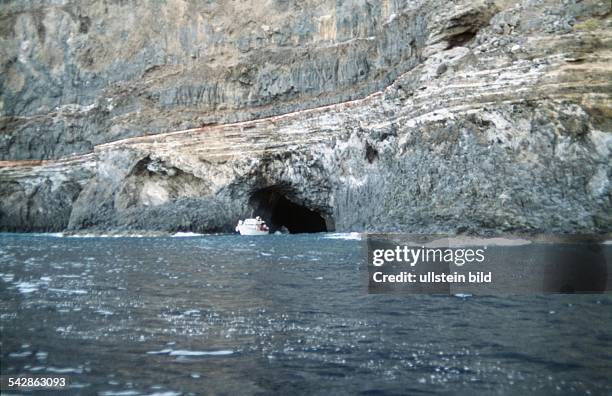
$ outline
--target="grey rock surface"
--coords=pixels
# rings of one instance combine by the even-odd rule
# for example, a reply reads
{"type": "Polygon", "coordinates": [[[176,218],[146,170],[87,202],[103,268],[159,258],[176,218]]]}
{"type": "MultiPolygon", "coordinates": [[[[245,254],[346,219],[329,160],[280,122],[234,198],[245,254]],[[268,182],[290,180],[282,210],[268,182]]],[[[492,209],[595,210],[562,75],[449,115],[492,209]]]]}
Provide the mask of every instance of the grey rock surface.
{"type": "Polygon", "coordinates": [[[3,3],[0,19],[0,69],[2,73],[0,100],[0,159],[47,159],[90,152],[94,145],[128,137],[258,118],[334,103],[359,97],[388,85],[397,75],[418,63],[427,32],[428,21],[442,1],[430,4],[423,1],[395,2],[309,0],[296,1],[196,2],[169,0],[153,4],[147,1],[119,2],[82,1],[19,1],[3,3]]]}
{"type": "MultiPolygon", "coordinates": [[[[612,37],[609,2],[528,0],[487,2],[385,1],[372,5],[365,1],[335,2],[253,2],[237,12],[226,2],[187,6],[182,2],[162,16],[138,2],[141,15],[159,19],[161,23],[129,29],[113,22],[116,10],[109,5],[105,15],[96,3],[64,4],[54,15],[76,6],[75,17],[49,18],[50,6],[43,6],[46,37],[62,36],[60,26],[71,33],[78,15],[95,15],[85,32],[68,35],[96,53],[88,75],[66,66],[82,58],[63,52],[55,76],[62,81],[74,73],[99,85],[64,88],[58,100],[49,81],[30,73],[42,69],[53,75],[47,65],[34,66],[32,58],[44,58],[45,50],[36,46],[25,59],[4,67],[2,75],[2,156],[9,161],[0,166],[0,227],[5,230],[91,230],[231,232],[238,219],[260,213],[274,228],[289,227],[288,215],[338,231],[400,231],[429,233],[494,232],[603,233],[612,231],[611,153],[612,37]],[[89,151],[93,153],[33,164],[21,159],[53,158],[89,151]],[[123,29],[129,33],[123,41],[117,39],[123,29]],[[137,52],[126,52],[133,41],[137,52]]],[[[2,17],[14,22],[9,43],[34,42],[34,28],[21,20],[34,16],[31,4],[16,2],[4,6],[2,17]]]]}

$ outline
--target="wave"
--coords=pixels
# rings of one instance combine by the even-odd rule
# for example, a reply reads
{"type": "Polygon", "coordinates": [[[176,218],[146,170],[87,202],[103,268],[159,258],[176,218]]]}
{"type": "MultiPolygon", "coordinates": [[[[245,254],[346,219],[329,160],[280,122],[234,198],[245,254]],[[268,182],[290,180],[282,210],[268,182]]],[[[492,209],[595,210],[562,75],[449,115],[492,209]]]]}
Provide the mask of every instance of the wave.
{"type": "Polygon", "coordinates": [[[177,232],[171,236],[174,237],[197,237],[205,235],[205,234],[196,233],[192,232],[177,232]]]}
{"type": "Polygon", "coordinates": [[[332,233],[324,235],[323,238],[328,239],[332,239],[353,240],[361,240],[361,234],[356,232],[352,232],[348,233],[332,233]]]}
{"type": "Polygon", "coordinates": [[[234,354],[234,350],[224,350],[206,351],[184,350],[163,349],[156,351],[150,351],[146,352],[147,354],[154,355],[184,356],[225,356],[234,354]]]}

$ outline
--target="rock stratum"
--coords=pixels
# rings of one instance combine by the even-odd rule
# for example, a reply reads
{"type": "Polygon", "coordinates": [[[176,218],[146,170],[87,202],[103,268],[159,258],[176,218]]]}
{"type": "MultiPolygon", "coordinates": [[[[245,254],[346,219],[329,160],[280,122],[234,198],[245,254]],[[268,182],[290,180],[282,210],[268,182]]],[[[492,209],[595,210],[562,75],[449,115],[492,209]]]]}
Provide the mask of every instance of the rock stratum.
{"type": "Polygon", "coordinates": [[[327,231],[397,231],[431,233],[492,232],[603,233],[612,232],[612,193],[610,187],[612,139],[612,30],[610,1],[453,1],[269,0],[205,2],[67,1],[8,1],[1,6],[0,179],[0,229],[6,231],[133,230],[231,232],[237,220],[254,213],[262,215],[274,229],[287,228],[292,232],[327,231]]]}

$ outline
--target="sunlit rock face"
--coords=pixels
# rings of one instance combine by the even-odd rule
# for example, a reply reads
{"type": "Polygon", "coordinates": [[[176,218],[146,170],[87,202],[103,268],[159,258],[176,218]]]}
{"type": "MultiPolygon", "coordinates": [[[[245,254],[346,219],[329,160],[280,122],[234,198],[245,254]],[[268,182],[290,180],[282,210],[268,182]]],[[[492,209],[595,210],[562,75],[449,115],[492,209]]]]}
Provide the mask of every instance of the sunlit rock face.
{"type": "Polygon", "coordinates": [[[3,6],[1,99],[2,127],[0,154],[6,161],[0,169],[0,227],[6,230],[108,229],[219,232],[231,231],[239,218],[260,213],[274,228],[298,232],[313,231],[510,232],[612,232],[611,155],[612,34],[609,1],[456,1],[352,1],[274,1],[186,3],[169,1],[166,8],[143,3],[120,5],[102,2],[49,4],[14,2],[3,6]],[[15,160],[58,159],[38,164],[15,160]]]}

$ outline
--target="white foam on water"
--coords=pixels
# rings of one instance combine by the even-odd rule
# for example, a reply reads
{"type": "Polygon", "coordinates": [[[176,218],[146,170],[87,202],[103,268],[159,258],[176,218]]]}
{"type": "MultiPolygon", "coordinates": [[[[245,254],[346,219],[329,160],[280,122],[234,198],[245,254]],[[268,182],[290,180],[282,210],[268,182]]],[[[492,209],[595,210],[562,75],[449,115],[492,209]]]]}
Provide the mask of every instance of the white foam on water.
{"type": "Polygon", "coordinates": [[[235,352],[231,350],[206,351],[202,351],[180,350],[173,350],[168,354],[171,356],[223,356],[231,355],[235,352]]]}
{"type": "Polygon", "coordinates": [[[470,246],[519,246],[530,245],[532,242],[526,239],[516,238],[510,238],[496,237],[490,238],[463,236],[456,236],[454,237],[442,238],[434,240],[428,243],[423,244],[424,247],[433,248],[442,248],[446,247],[451,248],[456,248],[470,246]]]}
{"type": "Polygon", "coordinates": [[[74,383],[74,382],[69,384],[69,388],[79,389],[87,387],[91,386],[90,385],[89,383],[74,383]]]}
{"type": "Polygon", "coordinates": [[[356,232],[353,232],[349,233],[332,233],[324,235],[323,238],[327,239],[331,239],[352,240],[361,240],[361,234],[356,232]]]}
{"type": "Polygon", "coordinates": [[[141,238],[148,237],[151,235],[139,234],[76,234],[72,235],[65,235],[65,237],[74,238],[141,238]]]}
{"type": "Polygon", "coordinates": [[[461,298],[465,298],[472,297],[472,294],[466,293],[457,293],[453,295],[456,297],[461,298]]]}
{"type": "Polygon", "coordinates": [[[49,288],[48,291],[50,291],[58,293],[64,293],[69,294],[80,295],[87,294],[87,292],[86,290],[76,289],[65,289],[49,288]]]}
{"type": "Polygon", "coordinates": [[[34,293],[32,292],[38,291],[38,283],[28,282],[20,282],[15,284],[20,293],[25,294],[34,293]]]}
{"type": "Polygon", "coordinates": [[[94,312],[105,316],[112,315],[114,314],[114,312],[107,310],[99,309],[94,312]]]}
{"type": "Polygon", "coordinates": [[[171,350],[173,349],[161,349],[163,350],[155,351],[151,351],[145,352],[148,354],[155,355],[168,354],[173,351],[171,350]]]}
{"type": "Polygon", "coordinates": [[[156,392],[145,395],[148,396],[178,396],[182,394],[180,392],[170,391],[163,391],[161,392],[156,392]]]}
{"type": "Polygon", "coordinates": [[[172,237],[196,237],[203,236],[204,234],[189,232],[178,232],[174,234],[173,233],[172,237]]]}
{"type": "Polygon", "coordinates": [[[132,390],[123,390],[121,391],[103,391],[98,394],[101,396],[127,396],[140,395],[140,393],[136,391],[132,390]]]}
{"type": "Polygon", "coordinates": [[[8,283],[8,282],[12,282],[14,279],[14,274],[8,273],[5,274],[1,273],[0,274],[0,278],[4,281],[8,283]]]}
{"type": "Polygon", "coordinates": [[[84,369],[80,368],[75,368],[69,367],[63,368],[51,367],[47,367],[46,370],[47,372],[59,374],[65,374],[69,373],[78,374],[82,374],[84,369]]]}
{"type": "Polygon", "coordinates": [[[32,355],[32,352],[30,351],[24,351],[22,352],[17,352],[9,353],[9,357],[18,358],[23,358],[32,355]]]}
{"type": "Polygon", "coordinates": [[[28,233],[28,236],[39,237],[63,237],[64,235],[64,234],[60,232],[58,233],[28,233]]]}

